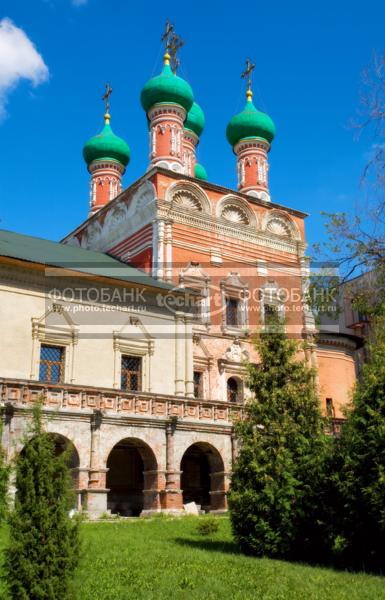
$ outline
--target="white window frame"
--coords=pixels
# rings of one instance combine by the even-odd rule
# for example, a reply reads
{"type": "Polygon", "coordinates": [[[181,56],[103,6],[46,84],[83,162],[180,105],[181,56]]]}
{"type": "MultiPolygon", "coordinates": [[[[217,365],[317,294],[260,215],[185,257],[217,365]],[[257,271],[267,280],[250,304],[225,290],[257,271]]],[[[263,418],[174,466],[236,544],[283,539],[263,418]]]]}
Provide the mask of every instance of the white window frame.
{"type": "Polygon", "coordinates": [[[243,333],[245,336],[248,332],[248,327],[249,323],[248,318],[248,286],[240,280],[238,273],[231,273],[228,277],[220,282],[222,309],[222,323],[221,328],[224,333],[234,334],[239,335],[243,333]],[[235,326],[227,324],[227,298],[233,299],[239,301],[239,324],[235,326]]]}
{"type": "Polygon", "coordinates": [[[75,350],[78,340],[78,329],[74,326],[62,305],[58,304],[53,304],[51,308],[40,318],[32,318],[32,346],[31,367],[30,380],[39,381],[41,345],[59,346],[64,348],[64,371],[62,384],[74,383],[74,370],[75,350]],[[63,327],[46,325],[46,318],[53,312],[63,315],[65,323],[63,327]]]}
{"type": "MultiPolygon", "coordinates": [[[[141,390],[136,392],[132,390],[132,393],[151,392],[151,374],[152,358],[154,349],[152,340],[145,339],[143,340],[137,340],[120,337],[118,333],[114,332],[113,337],[114,363],[113,387],[116,389],[121,389],[121,374],[122,356],[130,356],[142,358],[142,373],[141,390]]],[[[131,393],[128,389],[126,393],[131,393]]]]}

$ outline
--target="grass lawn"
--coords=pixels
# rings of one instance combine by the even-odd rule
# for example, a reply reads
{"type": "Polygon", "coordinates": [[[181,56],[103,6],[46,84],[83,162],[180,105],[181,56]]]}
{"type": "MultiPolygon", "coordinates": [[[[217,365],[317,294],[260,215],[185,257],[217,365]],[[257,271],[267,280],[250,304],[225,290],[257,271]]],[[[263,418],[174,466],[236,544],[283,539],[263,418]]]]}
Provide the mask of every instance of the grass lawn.
{"type": "MultiPolygon", "coordinates": [[[[83,545],[83,557],[75,579],[79,600],[161,600],[165,599],[234,600],[385,600],[385,578],[361,574],[354,574],[265,559],[258,559],[242,556],[232,541],[228,518],[219,518],[220,530],[209,538],[196,533],[198,518],[186,517],[181,519],[161,518],[143,520],[139,519],[120,522],[84,523],[82,527],[83,545]]],[[[6,533],[3,529],[0,540],[1,550],[6,542],[6,533]]],[[[5,590],[0,581],[0,598],[6,600],[5,590]]]]}

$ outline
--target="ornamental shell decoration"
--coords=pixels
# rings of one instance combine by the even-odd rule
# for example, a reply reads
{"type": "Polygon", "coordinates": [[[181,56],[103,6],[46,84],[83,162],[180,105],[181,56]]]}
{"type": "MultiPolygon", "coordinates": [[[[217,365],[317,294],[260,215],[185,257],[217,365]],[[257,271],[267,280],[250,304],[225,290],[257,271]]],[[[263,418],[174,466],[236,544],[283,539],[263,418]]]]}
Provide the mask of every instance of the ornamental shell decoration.
{"type": "Polygon", "coordinates": [[[277,218],[272,218],[268,223],[266,227],[266,231],[275,235],[283,237],[291,237],[291,230],[288,224],[281,219],[277,218]]]}
{"type": "Polygon", "coordinates": [[[240,224],[249,225],[249,221],[248,217],[245,212],[238,207],[233,205],[228,205],[223,209],[221,217],[228,221],[236,224],[240,224]]]}
{"type": "Polygon", "coordinates": [[[181,190],[175,193],[172,200],[173,208],[179,209],[196,212],[202,212],[202,206],[198,198],[192,193],[188,191],[181,190]]]}

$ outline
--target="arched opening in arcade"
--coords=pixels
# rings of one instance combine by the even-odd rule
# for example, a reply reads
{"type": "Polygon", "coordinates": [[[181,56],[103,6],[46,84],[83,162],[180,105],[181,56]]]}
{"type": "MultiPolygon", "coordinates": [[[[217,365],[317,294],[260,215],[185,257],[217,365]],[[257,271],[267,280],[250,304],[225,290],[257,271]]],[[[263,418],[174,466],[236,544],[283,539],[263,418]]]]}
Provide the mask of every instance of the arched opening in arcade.
{"type": "MultiPolygon", "coordinates": [[[[55,456],[60,456],[65,453],[66,463],[71,472],[72,481],[74,492],[74,503],[73,501],[74,508],[81,509],[81,501],[79,487],[79,468],[80,464],[79,455],[72,441],[60,434],[54,433],[45,433],[54,443],[54,452],[55,456]]],[[[26,447],[25,445],[21,452],[22,455],[25,454],[26,447]]],[[[34,440],[32,439],[26,444],[29,444],[34,440]]]]}
{"type": "Polygon", "coordinates": [[[112,514],[119,514],[123,516],[139,516],[143,510],[156,508],[156,491],[157,461],[151,448],[141,440],[133,438],[128,438],[122,440],[115,445],[108,456],[106,486],[108,490],[107,507],[112,514]]]}
{"type": "Polygon", "coordinates": [[[225,481],[224,464],[221,456],[218,450],[209,444],[204,442],[200,442],[192,445],[186,450],[182,458],[181,465],[181,485],[183,496],[183,505],[194,501],[201,510],[206,512],[213,511],[225,511],[227,506],[226,502],[225,481]]]}

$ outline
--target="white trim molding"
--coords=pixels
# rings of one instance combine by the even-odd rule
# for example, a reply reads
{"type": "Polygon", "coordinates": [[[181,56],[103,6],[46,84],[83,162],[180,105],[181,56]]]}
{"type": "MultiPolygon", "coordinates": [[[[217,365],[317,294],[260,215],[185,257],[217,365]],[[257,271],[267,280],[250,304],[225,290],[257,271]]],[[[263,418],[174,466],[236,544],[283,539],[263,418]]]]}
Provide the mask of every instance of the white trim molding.
{"type": "Polygon", "coordinates": [[[32,345],[31,368],[30,378],[35,381],[39,380],[40,353],[42,344],[61,346],[65,348],[63,383],[74,383],[74,363],[75,347],[78,341],[79,333],[68,313],[62,305],[57,303],[53,303],[44,314],[41,318],[32,318],[32,345]],[[46,323],[51,314],[57,316],[51,320],[59,322],[57,323],[46,323]]]}
{"type": "Polygon", "coordinates": [[[113,387],[120,390],[121,374],[121,363],[123,355],[142,357],[142,374],[141,391],[147,392],[151,392],[151,368],[152,357],[154,353],[154,340],[147,332],[142,323],[137,317],[130,317],[129,320],[121,330],[113,332],[114,369],[113,380],[113,387]],[[130,331],[124,332],[128,324],[130,331]]]}

